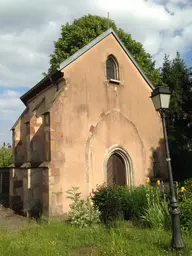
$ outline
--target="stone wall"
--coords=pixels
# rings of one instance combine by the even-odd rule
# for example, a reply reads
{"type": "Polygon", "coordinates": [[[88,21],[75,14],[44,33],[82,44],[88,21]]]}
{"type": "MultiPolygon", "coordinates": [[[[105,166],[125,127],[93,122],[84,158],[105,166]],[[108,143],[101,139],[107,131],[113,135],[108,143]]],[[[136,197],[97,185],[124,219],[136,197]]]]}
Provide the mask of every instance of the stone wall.
{"type": "Polygon", "coordinates": [[[51,105],[55,99],[58,95],[57,86],[61,89],[64,85],[64,81],[65,80],[61,79],[56,87],[55,83],[47,89],[42,92],[29,101],[25,110],[21,115],[15,124],[12,129],[13,131],[13,163],[18,167],[28,167],[25,163],[30,163],[32,167],[36,167],[41,164],[41,163],[50,159],[49,144],[49,120],[47,120],[49,110],[51,105]]]}
{"type": "Polygon", "coordinates": [[[7,167],[0,167],[0,194],[8,194],[9,192],[9,168],[7,167]]]}
{"type": "MultiPolygon", "coordinates": [[[[26,162],[27,153],[26,146],[27,133],[26,132],[26,124],[20,120],[17,123],[17,124],[13,130],[13,162],[16,166],[20,166],[22,164],[26,162]]],[[[24,119],[25,115],[26,117],[26,112],[25,112],[22,117],[24,119]]]]}
{"type": "Polygon", "coordinates": [[[37,168],[32,168],[34,169],[26,169],[23,174],[23,207],[26,212],[30,211],[34,209],[38,210],[37,209],[41,210],[42,208],[42,178],[43,174],[41,169],[37,168]]]}
{"type": "Polygon", "coordinates": [[[40,117],[35,116],[37,115],[35,114],[31,117],[30,124],[30,142],[29,140],[30,146],[29,148],[30,152],[30,156],[28,160],[32,165],[35,164],[37,165],[43,162],[45,158],[44,155],[44,150],[45,152],[44,145],[44,134],[43,119],[40,115],[40,117]]]}
{"type": "Polygon", "coordinates": [[[44,215],[49,215],[49,172],[47,168],[33,168],[29,169],[23,168],[12,168],[10,171],[10,207],[15,210],[19,212],[24,212],[33,216],[38,214],[42,211],[44,215]]]}
{"type": "Polygon", "coordinates": [[[10,206],[13,210],[20,212],[23,208],[23,169],[11,168],[10,171],[10,182],[9,186],[10,186],[9,192],[9,196],[10,206]]]}

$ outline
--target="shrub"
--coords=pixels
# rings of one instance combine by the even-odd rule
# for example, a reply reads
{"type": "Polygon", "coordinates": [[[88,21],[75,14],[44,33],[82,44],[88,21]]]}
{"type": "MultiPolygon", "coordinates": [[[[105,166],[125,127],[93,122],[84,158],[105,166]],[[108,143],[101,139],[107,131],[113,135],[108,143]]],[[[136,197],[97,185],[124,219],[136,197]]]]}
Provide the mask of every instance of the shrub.
{"type": "Polygon", "coordinates": [[[192,233],[192,178],[190,179],[185,180],[181,188],[179,189],[178,198],[180,202],[181,216],[181,224],[183,231],[188,233],[192,233]]]}
{"type": "MultiPolygon", "coordinates": [[[[92,195],[92,199],[94,204],[98,208],[101,213],[100,217],[102,222],[106,224],[123,218],[126,220],[133,219],[137,221],[144,220],[141,216],[146,215],[147,208],[154,206],[149,202],[156,201],[159,205],[160,199],[160,193],[158,189],[154,187],[146,185],[148,186],[143,186],[131,188],[127,187],[115,186],[108,186],[110,187],[103,186],[97,187],[96,191],[93,191],[92,195]]],[[[152,209],[149,210],[152,212],[152,209]]]]}
{"type": "Polygon", "coordinates": [[[102,186],[98,186],[96,190],[97,191],[92,191],[92,195],[91,198],[94,203],[95,207],[97,207],[99,210],[101,214],[100,213],[100,218],[103,223],[108,224],[117,220],[123,218],[123,206],[122,202],[125,195],[129,193],[128,189],[118,186],[108,186],[110,187],[102,186]]]}
{"type": "Polygon", "coordinates": [[[188,233],[192,233],[192,198],[186,198],[186,199],[181,202],[180,201],[181,217],[181,225],[183,230],[188,233]]]}
{"type": "Polygon", "coordinates": [[[178,200],[181,201],[185,200],[187,198],[192,198],[192,178],[190,179],[185,180],[182,184],[179,184],[177,181],[176,186],[176,192],[178,200]]]}
{"type": "Polygon", "coordinates": [[[76,187],[71,187],[73,188],[67,191],[67,192],[69,196],[67,198],[71,199],[72,201],[72,203],[70,205],[70,210],[68,214],[69,220],[72,225],[75,225],[79,227],[83,227],[92,225],[98,223],[100,220],[99,216],[100,214],[96,207],[93,207],[91,200],[88,198],[85,200],[80,199],[81,193],[78,192],[78,188],[76,187]]]}
{"type": "Polygon", "coordinates": [[[166,194],[163,194],[163,196],[161,190],[160,192],[160,187],[153,187],[149,186],[146,191],[147,191],[147,206],[142,217],[143,223],[149,227],[158,228],[162,229],[163,228],[169,229],[171,226],[171,220],[169,212],[167,199],[166,194]]]}
{"type": "Polygon", "coordinates": [[[190,179],[188,179],[184,181],[184,184],[185,194],[187,198],[192,198],[192,178],[190,179]]]}
{"type": "Polygon", "coordinates": [[[141,186],[133,188],[130,192],[130,196],[129,203],[127,204],[131,218],[136,218],[136,219],[140,218],[140,217],[144,212],[147,207],[148,203],[148,191],[150,188],[153,189],[153,188],[149,186],[148,185],[146,186],[141,186]]]}

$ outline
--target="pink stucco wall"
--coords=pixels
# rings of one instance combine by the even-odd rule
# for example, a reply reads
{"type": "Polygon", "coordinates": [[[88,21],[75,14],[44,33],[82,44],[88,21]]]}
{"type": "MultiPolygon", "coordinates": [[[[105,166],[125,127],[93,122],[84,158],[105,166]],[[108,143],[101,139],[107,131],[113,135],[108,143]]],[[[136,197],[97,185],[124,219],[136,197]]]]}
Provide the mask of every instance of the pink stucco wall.
{"type": "MultiPolygon", "coordinates": [[[[161,140],[163,137],[161,119],[156,111],[150,98],[151,89],[141,76],[112,35],[110,35],[78,59],[63,70],[66,81],[66,85],[57,101],[53,105],[50,112],[51,118],[51,153],[52,159],[50,168],[52,177],[54,177],[52,191],[53,202],[61,209],[65,212],[68,208],[69,202],[66,198],[66,191],[73,186],[79,187],[83,196],[87,196],[97,184],[101,184],[106,181],[106,175],[104,166],[106,154],[111,148],[119,146],[123,147],[129,155],[132,161],[134,184],[139,185],[145,183],[145,177],[149,175],[152,169],[152,156],[153,150],[160,147],[159,154],[160,159],[162,159],[163,150],[161,140]],[[121,84],[116,86],[106,81],[106,70],[105,63],[108,55],[112,54],[115,56],[119,64],[121,84]],[[57,192],[60,196],[58,200],[57,192]]],[[[162,172],[166,171],[161,160],[162,168],[162,172]]]]}

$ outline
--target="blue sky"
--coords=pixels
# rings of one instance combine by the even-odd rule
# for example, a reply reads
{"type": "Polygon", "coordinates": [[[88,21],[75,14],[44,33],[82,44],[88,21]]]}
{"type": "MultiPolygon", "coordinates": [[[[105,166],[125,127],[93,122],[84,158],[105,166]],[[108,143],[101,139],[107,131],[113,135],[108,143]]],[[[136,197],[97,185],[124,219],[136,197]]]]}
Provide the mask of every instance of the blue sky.
{"type": "Polygon", "coordinates": [[[42,72],[47,71],[49,64],[49,56],[53,49],[53,42],[59,37],[61,24],[68,22],[72,22],[74,18],[78,18],[89,13],[107,17],[107,13],[110,12],[110,18],[114,20],[118,27],[122,28],[126,32],[131,34],[133,39],[143,44],[146,51],[152,55],[157,67],[161,66],[164,54],[169,54],[172,59],[175,55],[176,51],[179,51],[185,60],[187,65],[192,66],[192,0],[118,0],[79,0],[77,6],[77,0],[35,0],[31,1],[21,0],[0,0],[0,40],[1,44],[0,51],[0,144],[4,142],[11,142],[11,136],[10,129],[17,119],[24,107],[19,97],[39,81],[42,77],[42,72]]]}

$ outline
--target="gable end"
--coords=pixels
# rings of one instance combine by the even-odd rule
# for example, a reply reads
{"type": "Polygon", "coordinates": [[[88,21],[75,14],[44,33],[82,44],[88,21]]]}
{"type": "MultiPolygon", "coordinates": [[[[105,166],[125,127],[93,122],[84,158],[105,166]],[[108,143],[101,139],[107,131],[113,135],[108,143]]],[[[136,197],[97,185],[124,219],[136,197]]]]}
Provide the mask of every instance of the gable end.
{"type": "Polygon", "coordinates": [[[144,79],[153,91],[155,89],[154,85],[153,85],[144,73],[134,58],[124,45],[120,38],[118,36],[112,28],[111,28],[106,31],[93,40],[82,48],[72,55],[70,57],[60,64],[60,70],[61,70],[73,62],[86,52],[96,45],[98,43],[108,36],[108,35],[112,34],[115,38],[128,57],[132,62],[139,72],[144,79]]]}

